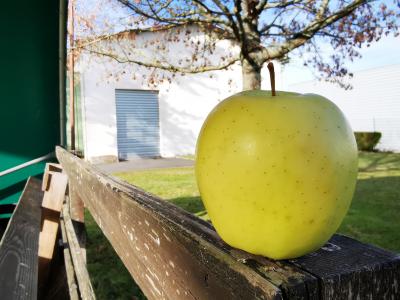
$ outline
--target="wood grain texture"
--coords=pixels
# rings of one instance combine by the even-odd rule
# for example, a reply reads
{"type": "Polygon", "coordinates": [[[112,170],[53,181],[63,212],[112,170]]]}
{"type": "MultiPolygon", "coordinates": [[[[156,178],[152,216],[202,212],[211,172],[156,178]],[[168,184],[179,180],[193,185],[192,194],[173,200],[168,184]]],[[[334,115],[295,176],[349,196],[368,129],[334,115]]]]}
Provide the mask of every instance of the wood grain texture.
{"type": "Polygon", "coordinates": [[[67,282],[69,294],[71,300],[77,300],[79,299],[78,290],[78,286],[75,279],[75,271],[73,265],[68,241],[65,227],[65,223],[63,219],[63,217],[60,222],[60,224],[62,239],[63,246],[64,260],[65,269],[67,278],[67,282]]]}
{"type": "Polygon", "coordinates": [[[49,278],[44,288],[40,289],[39,292],[38,299],[43,300],[69,300],[70,298],[65,264],[64,263],[64,255],[63,248],[61,242],[61,232],[59,232],[58,239],[59,242],[55,248],[55,252],[53,258],[50,270],[49,278]]]}
{"type": "Polygon", "coordinates": [[[305,296],[307,279],[311,282],[309,286],[316,290],[317,283],[315,278],[293,266],[282,266],[278,263],[269,261],[269,265],[259,263],[255,257],[246,257],[246,263],[239,252],[234,256],[230,254],[231,248],[221,241],[209,224],[174,206],[137,188],[103,174],[59,148],[58,157],[69,178],[69,183],[77,192],[135,279],[149,298],[154,299],[274,299],[279,299],[283,297],[282,289],[277,286],[288,287],[288,291],[296,291],[300,297],[305,296]]]}
{"type": "Polygon", "coordinates": [[[86,262],[86,234],[84,222],[84,203],[77,192],[75,191],[76,187],[72,186],[73,187],[69,186],[69,211],[72,222],[74,226],[79,243],[82,251],[82,255],[86,262]]]}
{"type": "Polygon", "coordinates": [[[43,196],[41,189],[41,181],[35,178],[29,178],[5,233],[0,243],[0,299],[37,299],[38,272],[38,245],[41,216],[41,204],[43,196]]]}
{"type": "Polygon", "coordinates": [[[72,220],[72,216],[71,218],[77,239],[81,250],[82,256],[86,264],[87,259],[86,246],[87,237],[86,232],[86,228],[84,223],[72,220]]]}
{"type": "Polygon", "coordinates": [[[399,299],[399,261],[397,255],[378,248],[360,243],[352,239],[336,235],[327,245],[320,250],[298,259],[287,261],[275,261],[230,247],[221,240],[210,224],[157,197],[142,190],[103,173],[62,149],[57,147],[57,156],[69,178],[70,183],[83,201],[135,280],[150,299],[345,299],[358,297],[362,299],[399,299]]]}
{"type": "Polygon", "coordinates": [[[68,178],[66,174],[57,172],[48,171],[44,174],[48,174],[48,187],[46,187],[42,204],[42,207],[59,213],[62,209],[62,205],[66,192],[68,182],[68,178]]]}
{"type": "Polygon", "coordinates": [[[87,268],[86,267],[86,260],[83,255],[72,221],[69,211],[69,203],[65,203],[63,209],[63,220],[65,227],[65,231],[71,256],[79,290],[80,295],[82,299],[88,300],[92,299],[96,299],[87,268]]]}
{"type": "Polygon", "coordinates": [[[56,245],[57,237],[59,230],[60,214],[63,203],[64,202],[68,179],[67,175],[56,171],[51,171],[47,170],[53,165],[47,163],[45,172],[48,176],[44,176],[48,182],[44,193],[42,205],[42,213],[41,230],[39,236],[39,249],[38,253],[39,259],[39,289],[43,289],[47,283],[56,245]]]}
{"type": "Polygon", "coordinates": [[[77,222],[84,223],[84,203],[77,192],[75,191],[76,187],[72,186],[72,188],[70,185],[69,190],[69,199],[70,199],[69,203],[69,207],[71,219],[77,222]]]}
{"type": "Polygon", "coordinates": [[[50,186],[50,182],[51,172],[62,172],[62,168],[60,164],[52,163],[46,163],[45,170],[43,174],[42,185],[42,191],[47,191],[50,186]]]}
{"type": "Polygon", "coordinates": [[[323,247],[317,251],[297,259],[291,260],[291,262],[319,278],[321,290],[320,291],[320,297],[324,299],[400,299],[400,255],[378,248],[374,246],[362,243],[348,237],[340,235],[336,235],[323,247]]]}

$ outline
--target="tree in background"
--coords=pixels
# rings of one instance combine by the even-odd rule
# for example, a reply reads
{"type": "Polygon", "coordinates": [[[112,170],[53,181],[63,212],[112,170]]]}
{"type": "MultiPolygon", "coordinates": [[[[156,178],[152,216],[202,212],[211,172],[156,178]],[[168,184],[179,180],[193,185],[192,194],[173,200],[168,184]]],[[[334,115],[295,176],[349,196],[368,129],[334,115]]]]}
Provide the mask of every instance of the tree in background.
{"type": "MultiPolygon", "coordinates": [[[[216,0],[118,0],[120,9],[126,13],[125,17],[115,18],[111,21],[107,19],[104,7],[100,7],[101,13],[95,13],[93,7],[86,6],[86,17],[82,15],[78,20],[84,38],[77,42],[77,51],[87,51],[93,54],[109,57],[122,63],[136,64],[150,69],[167,71],[172,77],[176,73],[196,73],[228,68],[239,61],[242,67],[243,89],[259,89],[261,85],[261,69],[264,64],[272,60],[286,61],[294,55],[301,55],[305,64],[315,69],[319,77],[329,81],[341,83],[340,78],[350,74],[344,64],[345,60],[352,60],[360,56],[358,49],[377,41],[384,35],[399,35],[399,0],[393,2],[356,0],[216,0]],[[141,45],[137,40],[138,33],[161,32],[163,37],[153,41],[148,45],[141,45]],[[184,42],[188,50],[186,57],[177,58],[166,43],[184,42]],[[230,50],[217,51],[220,41],[229,41],[230,50]],[[326,47],[331,46],[331,55],[327,57],[321,54],[321,46],[326,47]],[[201,36],[194,33],[192,28],[197,28],[204,34],[201,36]],[[151,58],[144,52],[152,52],[155,56],[151,58]],[[97,29],[102,28],[102,35],[97,29]]],[[[166,79],[153,75],[149,81],[166,79]]],[[[109,0],[105,1],[115,6],[117,0],[109,0]]]]}

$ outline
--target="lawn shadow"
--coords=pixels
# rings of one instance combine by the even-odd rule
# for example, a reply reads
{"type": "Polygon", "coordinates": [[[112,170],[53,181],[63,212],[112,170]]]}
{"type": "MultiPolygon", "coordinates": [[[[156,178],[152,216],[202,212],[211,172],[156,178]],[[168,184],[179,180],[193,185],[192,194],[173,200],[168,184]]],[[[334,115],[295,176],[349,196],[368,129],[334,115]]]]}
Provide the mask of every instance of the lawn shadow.
{"type": "Polygon", "coordinates": [[[384,153],[380,152],[378,153],[372,152],[374,153],[361,153],[361,155],[369,155],[366,157],[361,157],[362,160],[369,160],[369,161],[366,166],[362,167],[359,168],[359,172],[364,172],[380,170],[398,170],[399,168],[397,164],[399,163],[399,156],[390,152],[384,153]],[[381,166],[381,168],[377,167],[381,166]],[[391,165],[394,164],[396,165],[391,165]]]}
{"type": "Polygon", "coordinates": [[[167,200],[179,207],[189,212],[197,215],[205,211],[205,209],[201,199],[200,196],[193,196],[191,197],[180,197],[168,199],[167,200]]]}
{"type": "Polygon", "coordinates": [[[210,222],[210,219],[206,210],[204,206],[200,196],[195,196],[191,197],[180,197],[169,199],[166,200],[169,201],[179,207],[185,210],[206,221],[210,222]]]}

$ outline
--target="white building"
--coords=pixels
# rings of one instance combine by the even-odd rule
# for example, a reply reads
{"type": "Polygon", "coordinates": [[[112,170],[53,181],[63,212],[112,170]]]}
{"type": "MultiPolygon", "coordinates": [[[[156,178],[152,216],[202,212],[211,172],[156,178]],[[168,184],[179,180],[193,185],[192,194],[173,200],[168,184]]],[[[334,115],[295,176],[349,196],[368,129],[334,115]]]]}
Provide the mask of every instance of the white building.
{"type": "MultiPolygon", "coordinates": [[[[141,79],[143,75],[148,76],[151,71],[143,68],[116,62],[107,58],[98,57],[91,59],[87,55],[81,57],[79,64],[80,90],[80,97],[77,110],[81,121],[78,125],[78,140],[82,143],[81,147],[86,159],[93,162],[132,158],[138,156],[157,156],[168,157],[194,153],[197,137],[205,118],[218,102],[235,93],[241,91],[242,83],[241,66],[237,63],[228,70],[222,70],[174,77],[171,81],[165,80],[155,88],[149,88],[148,84],[141,79]],[[117,79],[107,77],[111,70],[120,70],[117,79]],[[121,72],[121,68],[127,70],[121,72]]],[[[134,41],[129,40],[125,42],[130,43],[134,42],[136,51],[153,51],[140,46],[149,43],[153,39],[158,39],[160,35],[167,32],[156,33],[143,33],[135,37],[134,41]]],[[[174,47],[172,60],[184,56],[187,49],[183,43],[172,43],[167,47],[174,47]]],[[[226,52],[230,46],[228,42],[222,41],[217,46],[215,57],[226,52]]],[[[269,77],[267,67],[263,71],[263,88],[269,89],[269,77]]],[[[280,69],[279,64],[275,64],[277,76],[277,90],[280,86],[280,69]]]]}
{"type": "MultiPolygon", "coordinates": [[[[227,70],[214,71],[170,78],[151,88],[143,77],[149,78],[153,71],[132,65],[122,64],[104,57],[94,57],[82,54],[78,67],[80,88],[77,106],[77,138],[80,150],[84,152],[85,158],[91,161],[113,161],[141,156],[159,156],[168,157],[194,153],[198,134],[207,115],[219,101],[241,90],[242,82],[241,66],[237,63],[227,70]],[[119,76],[109,77],[111,70],[119,76]]],[[[287,90],[303,93],[314,93],[323,95],[337,104],[345,114],[350,122],[354,131],[382,131],[382,139],[377,148],[384,150],[400,151],[400,65],[393,65],[357,72],[351,81],[353,90],[345,90],[326,82],[311,81],[290,85],[287,90]]],[[[140,55],[142,59],[155,59],[147,56],[151,53],[158,52],[152,40],[160,40],[160,35],[165,40],[184,34],[162,31],[153,33],[142,33],[133,38],[122,38],[123,43],[134,43],[132,51],[134,55],[140,55]]],[[[169,55],[168,60],[176,63],[181,58],[187,56],[190,50],[182,39],[166,43],[169,55]]],[[[220,41],[210,58],[214,59],[228,51],[233,51],[228,41],[220,41]]],[[[284,73],[276,62],[277,90],[281,89],[284,73]]],[[[262,89],[269,89],[269,76],[266,67],[263,71],[262,89]]],[[[191,33],[194,39],[199,38],[199,34],[191,33]]]]}
{"type": "Polygon", "coordinates": [[[343,111],[350,123],[354,131],[378,131],[382,133],[382,137],[377,147],[381,150],[400,151],[400,65],[398,64],[355,72],[353,77],[350,82],[353,87],[351,90],[345,90],[331,83],[316,81],[311,81],[290,85],[289,90],[294,92],[307,93],[313,93],[322,95],[334,102],[343,111]]]}

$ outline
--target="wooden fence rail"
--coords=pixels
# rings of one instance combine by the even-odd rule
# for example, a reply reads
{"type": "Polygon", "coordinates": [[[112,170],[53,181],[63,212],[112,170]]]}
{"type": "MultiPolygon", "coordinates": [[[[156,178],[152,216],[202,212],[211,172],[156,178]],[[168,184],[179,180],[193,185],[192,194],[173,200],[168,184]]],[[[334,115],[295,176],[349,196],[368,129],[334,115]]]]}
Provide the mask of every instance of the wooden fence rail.
{"type": "Polygon", "coordinates": [[[399,255],[357,241],[347,237],[336,235],[322,249],[298,259],[282,261],[274,261],[231,248],[220,239],[210,224],[161,199],[142,190],[103,173],[60,147],[56,149],[57,157],[68,177],[70,189],[79,199],[83,201],[129,271],[149,299],[339,299],[348,298],[371,299],[400,299],[400,259],[399,255]]]}

